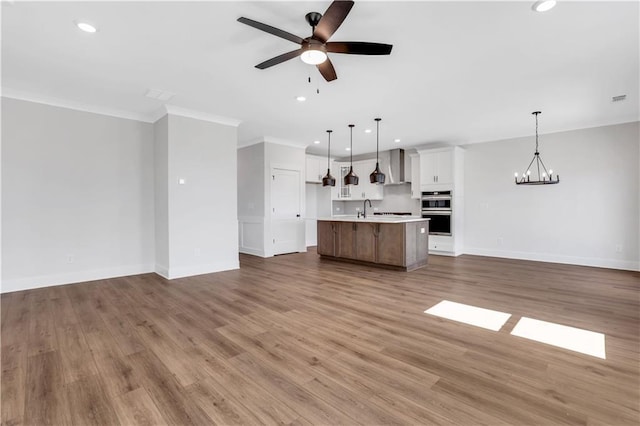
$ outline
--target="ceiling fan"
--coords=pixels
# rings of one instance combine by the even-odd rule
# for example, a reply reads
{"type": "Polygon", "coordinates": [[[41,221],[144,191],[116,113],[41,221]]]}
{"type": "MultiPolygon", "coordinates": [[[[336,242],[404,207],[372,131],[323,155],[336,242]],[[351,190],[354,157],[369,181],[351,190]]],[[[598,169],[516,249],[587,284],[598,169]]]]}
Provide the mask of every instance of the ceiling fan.
{"type": "Polygon", "coordinates": [[[354,5],[354,1],[344,1],[338,0],[332,2],[324,14],[313,12],[306,14],[305,19],[313,29],[311,37],[303,38],[272,26],[243,17],[238,18],[238,21],[245,24],[300,45],[298,49],[282,54],[256,65],[257,69],[265,69],[299,56],[306,63],[315,65],[327,82],[337,79],[337,75],[327,53],[335,53],[369,55],[389,55],[393,46],[388,44],[365,42],[329,42],[328,40],[340,26],[354,5]]]}

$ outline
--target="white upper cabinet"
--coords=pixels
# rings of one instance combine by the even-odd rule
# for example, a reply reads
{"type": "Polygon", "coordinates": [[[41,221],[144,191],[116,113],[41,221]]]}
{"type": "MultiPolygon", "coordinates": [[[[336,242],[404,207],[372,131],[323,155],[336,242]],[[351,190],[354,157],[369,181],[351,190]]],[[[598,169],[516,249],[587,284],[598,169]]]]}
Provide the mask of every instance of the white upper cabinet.
{"type": "Polygon", "coordinates": [[[306,167],[305,172],[306,178],[306,182],[315,183],[321,183],[324,176],[326,172],[326,158],[319,157],[315,156],[307,155],[306,158],[306,167]]]}
{"type": "Polygon", "coordinates": [[[421,185],[453,184],[453,153],[450,149],[445,151],[427,152],[421,152],[420,157],[420,179],[421,185]]]}

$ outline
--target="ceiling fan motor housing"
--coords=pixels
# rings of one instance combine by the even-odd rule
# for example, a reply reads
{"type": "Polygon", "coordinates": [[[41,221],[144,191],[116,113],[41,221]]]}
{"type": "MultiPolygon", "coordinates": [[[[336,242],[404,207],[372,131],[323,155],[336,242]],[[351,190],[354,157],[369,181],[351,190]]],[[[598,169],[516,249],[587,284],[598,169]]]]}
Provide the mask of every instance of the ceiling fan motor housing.
{"type": "Polygon", "coordinates": [[[309,25],[315,28],[318,24],[321,18],[322,18],[322,14],[321,14],[317,12],[310,12],[305,15],[305,17],[306,21],[310,24],[309,25]]]}

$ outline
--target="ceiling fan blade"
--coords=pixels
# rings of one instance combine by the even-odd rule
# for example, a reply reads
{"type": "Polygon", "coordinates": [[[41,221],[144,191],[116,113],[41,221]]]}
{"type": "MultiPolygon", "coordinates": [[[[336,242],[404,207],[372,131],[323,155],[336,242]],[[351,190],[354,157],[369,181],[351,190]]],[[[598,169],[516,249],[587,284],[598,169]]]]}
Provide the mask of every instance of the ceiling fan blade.
{"type": "Polygon", "coordinates": [[[335,70],[329,58],[328,58],[322,63],[317,65],[317,67],[321,74],[325,79],[328,82],[332,81],[338,78],[335,70]]]}
{"type": "Polygon", "coordinates": [[[296,50],[282,54],[278,56],[272,58],[257,65],[255,67],[259,69],[265,69],[270,67],[281,63],[300,55],[302,53],[302,49],[296,49],[296,50]]]}
{"type": "Polygon", "coordinates": [[[393,45],[379,43],[361,42],[329,42],[325,44],[327,52],[349,54],[372,55],[389,55],[392,49],[393,45]]]}
{"type": "Polygon", "coordinates": [[[313,38],[321,41],[324,43],[331,37],[340,26],[350,11],[354,4],[354,1],[345,1],[337,0],[332,3],[326,11],[315,28],[313,34],[313,38]]]}
{"type": "Polygon", "coordinates": [[[290,33],[271,26],[266,24],[243,17],[239,17],[237,21],[245,24],[268,33],[276,36],[293,42],[301,45],[304,40],[302,38],[290,33]]]}

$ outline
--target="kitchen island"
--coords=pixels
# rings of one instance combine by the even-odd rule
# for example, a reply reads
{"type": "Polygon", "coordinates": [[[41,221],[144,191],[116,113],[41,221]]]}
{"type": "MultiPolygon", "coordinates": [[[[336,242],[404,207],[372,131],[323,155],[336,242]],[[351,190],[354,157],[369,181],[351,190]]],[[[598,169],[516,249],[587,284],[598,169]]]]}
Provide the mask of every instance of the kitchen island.
{"type": "Polygon", "coordinates": [[[374,265],[389,268],[410,271],[427,265],[428,251],[429,219],[412,216],[401,216],[397,217],[383,216],[370,216],[366,218],[359,218],[355,216],[337,216],[329,218],[319,218],[317,224],[317,252],[324,258],[374,265]]]}

